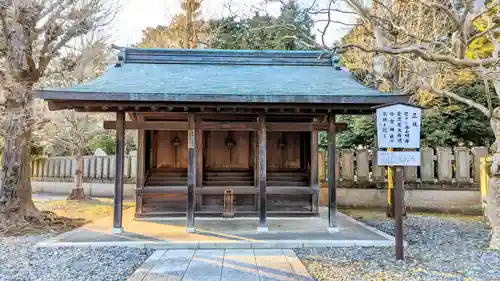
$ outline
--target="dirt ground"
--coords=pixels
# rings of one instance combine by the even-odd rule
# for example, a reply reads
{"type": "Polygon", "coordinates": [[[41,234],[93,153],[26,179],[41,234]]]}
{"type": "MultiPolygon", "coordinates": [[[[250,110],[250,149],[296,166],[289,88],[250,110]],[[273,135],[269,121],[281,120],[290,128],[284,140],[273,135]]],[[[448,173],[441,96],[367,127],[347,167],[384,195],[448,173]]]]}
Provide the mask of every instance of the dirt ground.
{"type": "MultiPolygon", "coordinates": [[[[84,219],[88,222],[98,220],[113,214],[113,200],[109,198],[90,198],[92,199],[78,200],[67,200],[63,199],[53,200],[40,200],[34,199],[35,206],[43,211],[51,211],[55,213],[59,216],[75,219],[84,219]]],[[[123,208],[127,209],[135,206],[135,202],[131,201],[124,201],[123,208]]]]}
{"type": "MultiPolygon", "coordinates": [[[[462,221],[473,222],[484,222],[484,217],[480,215],[472,215],[456,213],[446,213],[424,212],[408,212],[408,214],[424,216],[427,216],[444,219],[457,219],[462,221]]],[[[358,209],[346,208],[347,209],[341,208],[339,211],[360,220],[367,220],[374,219],[378,216],[382,216],[386,213],[381,210],[358,209]]]]}

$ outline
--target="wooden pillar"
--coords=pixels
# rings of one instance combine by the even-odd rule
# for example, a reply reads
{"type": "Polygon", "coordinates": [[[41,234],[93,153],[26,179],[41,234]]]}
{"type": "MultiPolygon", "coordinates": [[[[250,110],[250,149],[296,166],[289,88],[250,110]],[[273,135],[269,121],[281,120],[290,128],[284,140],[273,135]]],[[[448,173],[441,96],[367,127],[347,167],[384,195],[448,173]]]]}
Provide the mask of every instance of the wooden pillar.
{"type": "Polygon", "coordinates": [[[188,169],[187,192],[187,217],[186,232],[195,232],[195,197],[196,175],[196,126],[195,113],[191,112],[188,115],[188,169]]]}
{"type": "MultiPolygon", "coordinates": [[[[203,145],[204,141],[203,136],[203,132],[200,128],[201,116],[196,116],[196,122],[195,126],[196,130],[196,188],[198,189],[202,188],[203,182],[203,151],[204,147],[203,145]]],[[[200,191],[200,195],[196,195],[196,208],[201,211],[202,205],[202,196],[200,191]]]]}
{"type": "Polygon", "coordinates": [[[312,130],[311,133],[310,149],[311,147],[310,156],[310,184],[313,191],[312,200],[312,213],[319,213],[319,197],[318,174],[318,130],[312,130]]]}
{"type": "Polygon", "coordinates": [[[116,116],[116,167],[114,196],[113,215],[113,226],[112,233],[123,233],[122,220],[123,191],[124,183],[124,158],[125,154],[124,150],[125,144],[125,112],[117,112],[116,116]]]}
{"type": "Polygon", "coordinates": [[[395,223],[395,240],[396,260],[404,260],[403,230],[404,200],[404,180],[403,167],[397,166],[395,168],[394,207],[395,223]]]}
{"type": "Polygon", "coordinates": [[[259,182],[259,221],[258,232],[264,232],[268,231],[267,220],[267,204],[266,183],[267,175],[266,177],[267,169],[267,165],[266,156],[267,150],[266,121],[266,114],[260,114],[259,119],[259,129],[258,134],[259,142],[258,140],[259,148],[258,146],[259,164],[259,176],[258,174],[259,182]]]}
{"type": "MultiPolygon", "coordinates": [[[[145,130],[138,130],[137,135],[138,133],[137,152],[137,157],[136,162],[137,160],[136,183],[136,188],[138,191],[144,188],[145,175],[146,171],[146,166],[145,161],[146,161],[145,130]]],[[[143,211],[142,207],[143,199],[142,192],[136,192],[136,214],[141,214],[143,211]]],[[[139,116],[139,121],[143,121],[143,116],[139,116]]]]}
{"type": "Polygon", "coordinates": [[[251,144],[253,148],[253,152],[252,150],[254,161],[253,165],[254,169],[254,186],[257,190],[257,191],[254,197],[254,210],[256,213],[259,209],[259,191],[258,193],[259,187],[259,175],[260,171],[259,160],[259,142],[258,138],[259,133],[256,131],[250,133],[253,135],[251,144]]]}
{"type": "Polygon", "coordinates": [[[328,231],[331,232],[336,232],[339,230],[337,225],[336,218],[336,211],[337,207],[336,200],[336,144],[336,123],[335,125],[336,120],[334,113],[329,117],[328,132],[328,193],[328,222],[329,220],[328,231]]]}

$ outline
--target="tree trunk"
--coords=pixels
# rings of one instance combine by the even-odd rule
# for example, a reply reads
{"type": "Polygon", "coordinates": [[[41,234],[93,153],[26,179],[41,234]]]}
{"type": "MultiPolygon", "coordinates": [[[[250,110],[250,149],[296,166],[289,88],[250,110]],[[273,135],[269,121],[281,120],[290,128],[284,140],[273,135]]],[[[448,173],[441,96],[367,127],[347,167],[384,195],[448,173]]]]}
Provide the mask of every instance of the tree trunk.
{"type": "MultiPolygon", "coordinates": [[[[487,216],[491,229],[491,236],[490,247],[494,249],[500,249],[500,121],[491,118],[491,124],[495,137],[495,142],[493,145],[493,154],[488,187],[487,202],[487,216]]],[[[494,112],[494,116],[500,116],[500,108],[495,108],[494,112]]]]}
{"type": "Polygon", "coordinates": [[[83,186],[82,187],[83,181],[83,165],[84,167],[83,155],[82,151],[79,151],[76,157],[76,161],[75,180],[75,186],[72,191],[69,197],[67,198],[70,200],[74,200],[85,199],[85,196],[83,186]]]}
{"type": "Polygon", "coordinates": [[[7,229],[13,226],[17,226],[26,222],[27,218],[40,224],[44,224],[40,213],[34,205],[31,195],[31,184],[30,180],[31,172],[31,157],[30,153],[31,143],[31,127],[32,107],[29,98],[28,103],[24,104],[20,103],[9,106],[8,108],[4,126],[4,146],[2,158],[2,165],[0,185],[0,229],[4,228],[7,229]]]}

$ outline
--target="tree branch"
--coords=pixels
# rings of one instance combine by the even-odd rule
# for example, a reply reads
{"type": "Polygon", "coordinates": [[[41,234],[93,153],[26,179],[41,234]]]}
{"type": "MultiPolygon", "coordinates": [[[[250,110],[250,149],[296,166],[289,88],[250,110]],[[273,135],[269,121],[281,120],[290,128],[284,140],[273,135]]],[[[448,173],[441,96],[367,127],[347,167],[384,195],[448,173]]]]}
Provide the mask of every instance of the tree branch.
{"type": "Polygon", "coordinates": [[[495,65],[499,62],[499,58],[491,58],[472,60],[465,58],[464,59],[451,56],[444,55],[431,53],[424,50],[422,46],[410,46],[398,48],[385,46],[381,47],[370,47],[357,44],[348,44],[337,47],[340,50],[344,49],[355,48],[365,52],[374,53],[380,53],[392,55],[408,54],[412,54],[416,55],[422,59],[426,61],[444,62],[460,68],[488,66],[495,65]]]}

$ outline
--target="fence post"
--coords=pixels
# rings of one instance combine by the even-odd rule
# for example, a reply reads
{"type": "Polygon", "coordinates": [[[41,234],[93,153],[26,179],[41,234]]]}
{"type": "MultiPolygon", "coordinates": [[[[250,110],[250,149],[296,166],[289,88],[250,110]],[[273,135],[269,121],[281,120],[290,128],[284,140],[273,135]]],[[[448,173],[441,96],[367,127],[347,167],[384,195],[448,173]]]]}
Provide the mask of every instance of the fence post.
{"type": "Polygon", "coordinates": [[[421,182],[427,182],[429,183],[434,182],[435,178],[434,149],[432,148],[421,148],[420,150],[421,154],[421,158],[420,175],[421,182]]]}
{"type": "Polygon", "coordinates": [[[457,182],[460,183],[468,183],[470,180],[470,160],[469,149],[465,147],[459,147],[455,148],[455,160],[456,170],[455,177],[457,182]]]}
{"type": "Polygon", "coordinates": [[[116,172],[116,157],[115,155],[111,155],[110,158],[110,166],[109,164],[110,170],[109,177],[113,179],[115,178],[116,172]]]}
{"type": "Polygon", "coordinates": [[[71,178],[72,176],[72,167],[73,157],[69,157],[71,158],[67,158],[65,162],[65,168],[64,177],[67,178],[71,178]]]}
{"type": "Polygon", "coordinates": [[[109,164],[110,160],[110,156],[104,156],[102,160],[102,164],[103,168],[102,177],[106,179],[109,179],[109,171],[110,169],[109,164]]]}
{"type": "Polygon", "coordinates": [[[354,181],[354,154],[353,150],[349,149],[342,149],[341,153],[341,166],[342,164],[341,171],[341,179],[345,181],[354,181]]]}
{"type": "Polygon", "coordinates": [[[439,182],[451,182],[452,180],[452,170],[451,149],[446,147],[439,147],[435,150],[437,151],[438,167],[438,178],[439,182]]]}
{"type": "Polygon", "coordinates": [[[101,179],[103,176],[103,157],[105,156],[94,156],[96,164],[96,173],[95,177],[99,179],[101,179]]]}
{"type": "Polygon", "coordinates": [[[126,178],[130,178],[130,156],[128,155],[127,154],[124,158],[124,177],[126,178]]]}
{"type": "Polygon", "coordinates": [[[487,216],[488,215],[487,210],[488,210],[487,206],[488,200],[487,201],[488,193],[488,181],[489,183],[488,172],[487,157],[480,157],[479,160],[479,166],[480,190],[481,202],[483,214],[483,216],[487,216]]]}
{"type": "Polygon", "coordinates": [[[371,156],[372,162],[372,176],[371,174],[372,181],[377,182],[381,182],[385,180],[385,170],[384,166],[379,166],[377,163],[377,150],[375,147],[372,151],[372,158],[371,156]]]}
{"type": "Polygon", "coordinates": [[[49,159],[47,158],[43,158],[43,176],[44,178],[49,177],[49,159]]]}
{"type": "Polygon", "coordinates": [[[130,153],[131,161],[131,176],[129,176],[133,179],[136,179],[137,175],[137,151],[133,151],[130,153]]]}
{"type": "Polygon", "coordinates": [[[60,158],[58,161],[58,178],[62,178],[64,177],[65,169],[65,165],[66,159],[64,158],[60,158]]]}
{"type": "Polygon", "coordinates": [[[37,159],[33,159],[35,160],[31,160],[31,166],[32,170],[31,175],[33,177],[37,177],[38,165],[37,159]]]}
{"type": "MultiPolygon", "coordinates": [[[[403,168],[404,172],[404,178],[406,182],[411,183],[409,182],[413,183],[417,182],[418,177],[417,172],[417,167],[406,166],[403,168]]],[[[405,149],[405,151],[415,151],[415,149],[405,149]]]]}
{"type": "Polygon", "coordinates": [[[368,182],[369,180],[369,157],[368,150],[366,149],[358,149],[356,152],[356,178],[358,182],[368,182]]]}
{"type": "Polygon", "coordinates": [[[43,167],[44,163],[43,158],[38,158],[40,159],[37,159],[38,164],[37,165],[38,169],[37,173],[37,177],[43,177],[43,171],[44,165],[43,167]]]}
{"type": "Polygon", "coordinates": [[[326,178],[326,174],[325,155],[324,151],[318,151],[318,174],[319,182],[325,182],[326,178]]]}
{"type": "MultiPolygon", "coordinates": [[[[90,176],[90,158],[88,156],[84,156],[83,159],[84,163],[83,172],[83,177],[85,178],[89,178],[90,176]]],[[[77,166],[78,163],[75,162],[77,166]]],[[[76,172],[76,169],[75,170],[76,172]]]]}
{"type": "Polygon", "coordinates": [[[475,184],[480,182],[481,172],[481,167],[480,158],[488,156],[488,149],[485,147],[473,147],[471,150],[473,157],[473,176],[475,184]]]}
{"type": "Polygon", "coordinates": [[[92,156],[91,156],[87,159],[89,159],[89,178],[93,178],[92,179],[96,178],[96,157],[92,156]]]}

